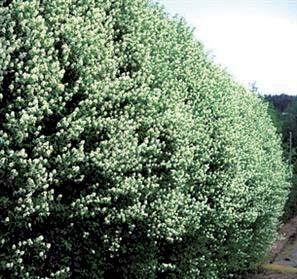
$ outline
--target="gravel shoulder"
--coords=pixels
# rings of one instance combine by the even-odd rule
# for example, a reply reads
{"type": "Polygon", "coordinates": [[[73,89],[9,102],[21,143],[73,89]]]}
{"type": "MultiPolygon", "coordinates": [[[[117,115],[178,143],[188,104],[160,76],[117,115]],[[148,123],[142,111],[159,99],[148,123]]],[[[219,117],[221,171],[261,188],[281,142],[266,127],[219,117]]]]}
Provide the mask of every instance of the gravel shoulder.
{"type": "Polygon", "coordinates": [[[260,268],[262,271],[257,274],[252,274],[246,277],[249,279],[297,279],[297,216],[296,216],[288,222],[289,223],[284,224],[280,230],[280,237],[278,241],[273,245],[271,250],[267,258],[267,260],[260,268]]]}

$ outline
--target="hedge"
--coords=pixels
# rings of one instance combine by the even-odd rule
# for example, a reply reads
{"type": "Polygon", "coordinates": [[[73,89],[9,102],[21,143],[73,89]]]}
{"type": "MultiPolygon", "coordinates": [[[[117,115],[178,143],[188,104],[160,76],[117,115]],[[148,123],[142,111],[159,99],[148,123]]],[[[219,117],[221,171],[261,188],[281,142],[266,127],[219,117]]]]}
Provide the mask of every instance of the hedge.
{"type": "Polygon", "coordinates": [[[6,278],[226,278],[252,267],[265,252],[273,240],[288,190],[286,166],[282,162],[280,141],[261,101],[234,81],[232,77],[208,58],[201,43],[194,39],[192,30],[180,18],[171,18],[157,5],[144,0],[7,0],[0,2],[0,256],[0,275],[6,278]]]}

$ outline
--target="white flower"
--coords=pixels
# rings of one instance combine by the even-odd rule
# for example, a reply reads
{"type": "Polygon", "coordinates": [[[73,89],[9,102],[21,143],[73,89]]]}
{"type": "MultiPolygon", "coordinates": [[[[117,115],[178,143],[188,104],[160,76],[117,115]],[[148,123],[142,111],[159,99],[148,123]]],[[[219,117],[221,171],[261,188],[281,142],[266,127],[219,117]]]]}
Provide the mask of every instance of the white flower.
{"type": "Polygon", "coordinates": [[[41,235],[36,239],[39,241],[43,241],[44,240],[44,236],[42,235],[41,235]]]}

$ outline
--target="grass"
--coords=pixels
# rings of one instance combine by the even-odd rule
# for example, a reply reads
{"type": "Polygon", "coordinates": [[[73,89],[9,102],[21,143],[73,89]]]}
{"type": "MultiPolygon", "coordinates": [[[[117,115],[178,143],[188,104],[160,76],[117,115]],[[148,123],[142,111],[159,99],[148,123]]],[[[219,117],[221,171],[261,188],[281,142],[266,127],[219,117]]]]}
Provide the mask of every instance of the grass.
{"type": "Polygon", "coordinates": [[[283,273],[297,274],[297,268],[285,265],[277,264],[273,264],[273,263],[271,264],[266,264],[262,265],[262,268],[265,270],[272,271],[276,272],[283,273]]]}

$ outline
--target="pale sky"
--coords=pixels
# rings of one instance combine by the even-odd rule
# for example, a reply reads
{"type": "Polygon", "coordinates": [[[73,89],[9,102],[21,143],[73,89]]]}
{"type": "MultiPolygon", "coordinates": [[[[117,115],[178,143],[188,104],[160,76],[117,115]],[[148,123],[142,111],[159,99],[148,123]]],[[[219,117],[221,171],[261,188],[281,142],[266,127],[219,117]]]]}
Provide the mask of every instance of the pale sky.
{"type": "Polygon", "coordinates": [[[203,42],[206,49],[213,56],[215,61],[224,67],[242,84],[248,87],[250,83],[255,81],[260,93],[266,93],[275,94],[284,93],[297,95],[297,0],[265,0],[235,1],[231,0],[227,1],[201,0],[158,0],[172,16],[177,14],[185,18],[189,25],[195,28],[195,35],[197,39],[203,42]]]}

